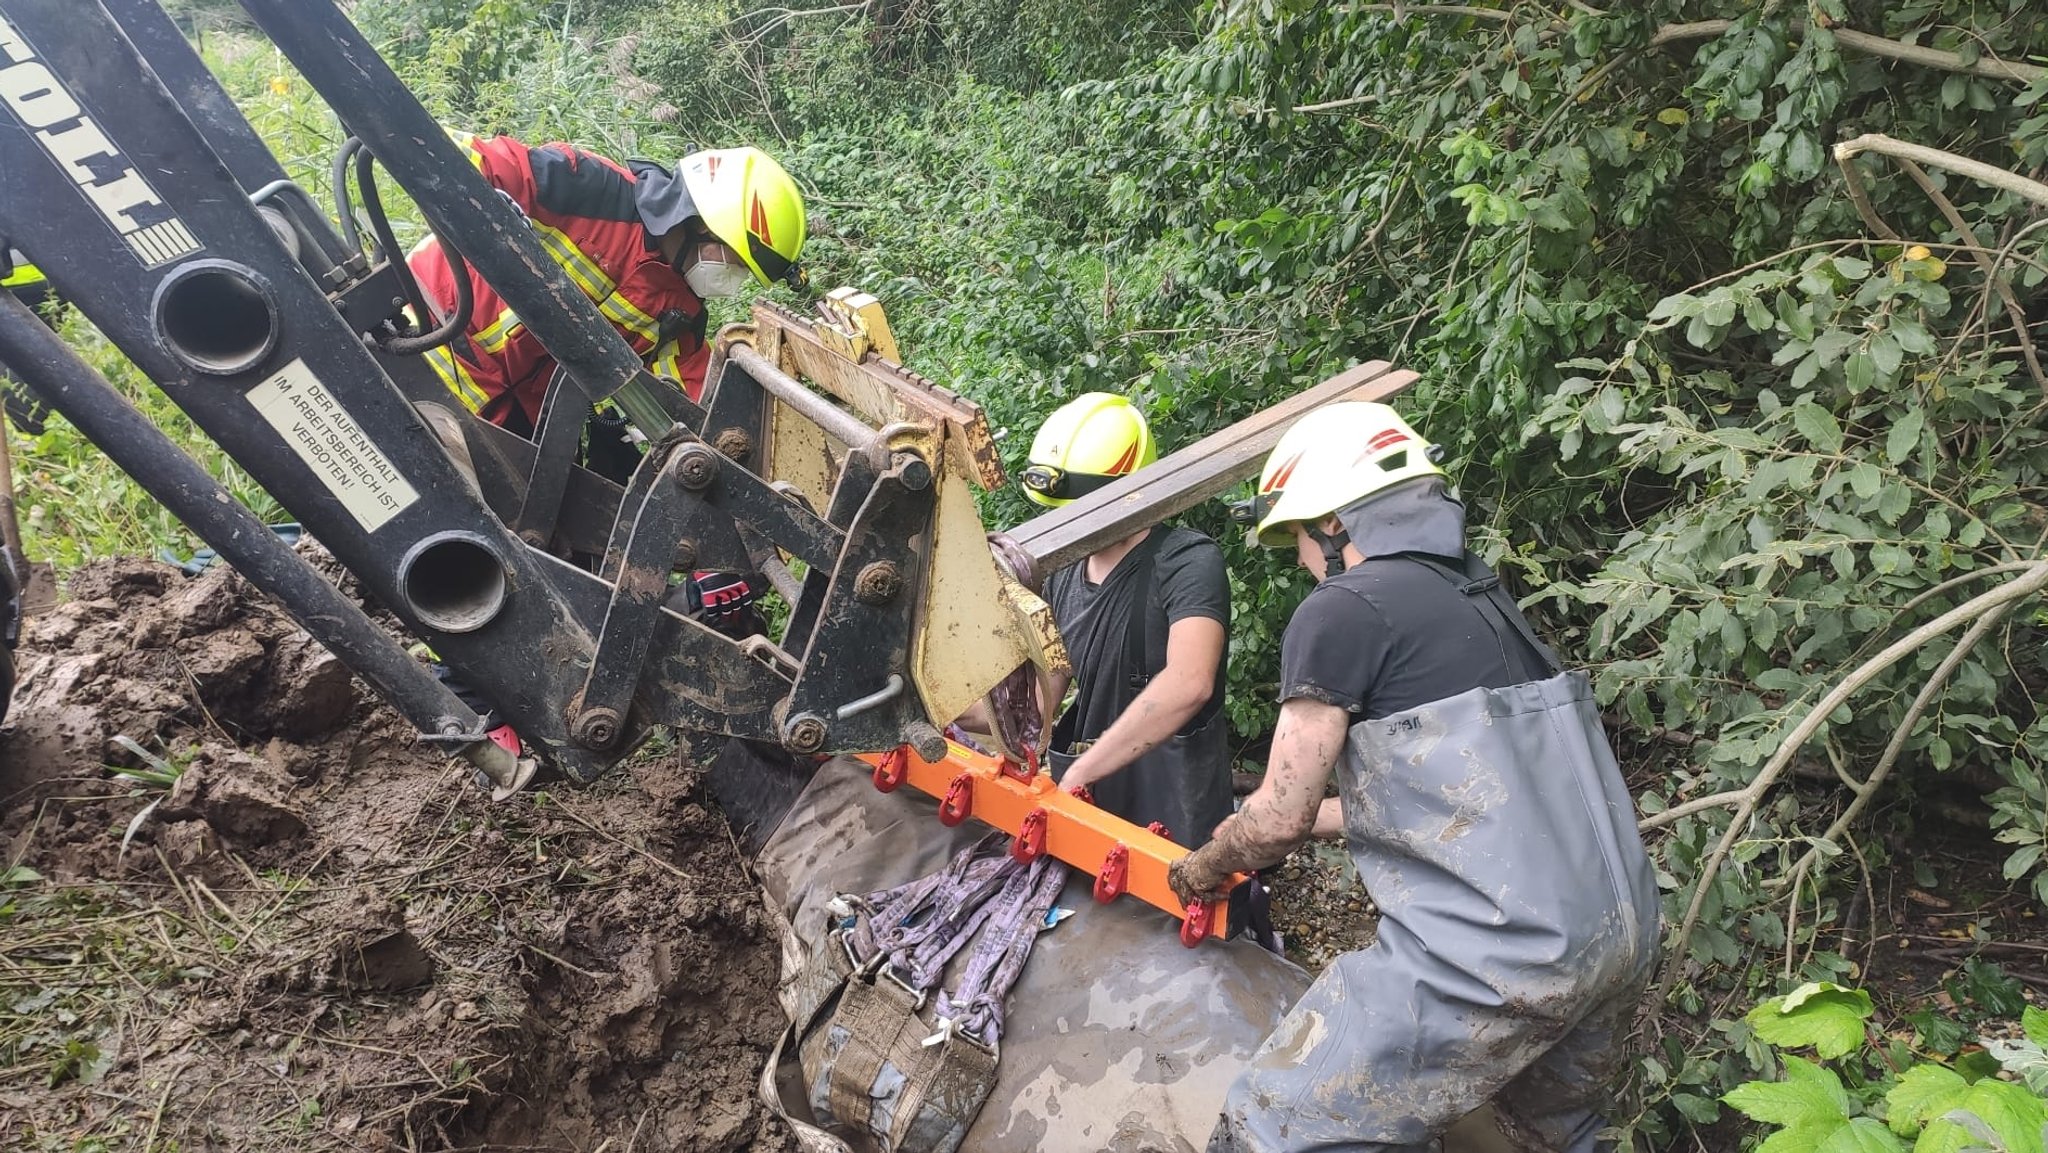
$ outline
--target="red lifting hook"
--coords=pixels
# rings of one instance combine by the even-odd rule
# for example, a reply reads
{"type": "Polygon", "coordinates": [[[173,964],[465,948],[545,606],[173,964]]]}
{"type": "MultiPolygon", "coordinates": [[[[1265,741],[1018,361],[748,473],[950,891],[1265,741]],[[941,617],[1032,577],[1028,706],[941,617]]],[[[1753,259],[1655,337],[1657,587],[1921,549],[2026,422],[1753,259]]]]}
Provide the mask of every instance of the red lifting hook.
{"type": "Polygon", "coordinates": [[[1014,860],[1027,864],[1045,854],[1047,822],[1046,810],[1038,806],[1027,813],[1010,848],[1010,853],[1014,860]]]}
{"type": "Polygon", "coordinates": [[[1163,839],[1171,840],[1170,832],[1163,822],[1154,821],[1147,824],[1147,831],[1163,839]]]}
{"type": "Polygon", "coordinates": [[[1209,900],[1199,898],[1185,905],[1185,916],[1179,930],[1180,939],[1185,947],[1195,948],[1210,935],[1213,913],[1209,900]]]}
{"type": "Polygon", "coordinates": [[[907,778],[909,751],[907,746],[900,746],[883,754],[873,771],[872,779],[876,790],[885,793],[894,792],[907,778]]]}
{"type": "Polygon", "coordinates": [[[1099,903],[1109,903],[1126,890],[1129,850],[1125,844],[1118,843],[1109,851],[1097,876],[1093,890],[1094,899],[1099,903]]]}
{"type": "Polygon", "coordinates": [[[972,775],[963,771],[953,778],[938,810],[938,819],[944,826],[951,827],[961,824],[970,814],[972,807],[972,775]]]}
{"type": "Polygon", "coordinates": [[[998,759],[998,768],[1002,775],[1026,783],[1030,782],[1039,774],[1040,766],[1036,749],[1027,744],[1024,750],[1022,765],[1004,755],[998,759]]]}

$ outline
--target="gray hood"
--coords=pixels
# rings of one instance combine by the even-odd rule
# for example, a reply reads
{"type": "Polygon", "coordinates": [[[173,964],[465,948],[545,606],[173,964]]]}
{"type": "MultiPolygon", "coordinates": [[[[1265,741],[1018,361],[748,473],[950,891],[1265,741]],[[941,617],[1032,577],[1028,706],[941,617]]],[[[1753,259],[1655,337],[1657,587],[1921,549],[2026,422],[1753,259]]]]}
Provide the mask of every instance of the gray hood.
{"type": "Polygon", "coordinates": [[[1454,559],[1463,557],[1465,549],[1465,509],[1440,478],[1427,478],[1403,483],[1338,510],[1337,517],[1361,556],[1368,557],[1417,552],[1454,559]]]}
{"type": "Polygon", "coordinates": [[[674,169],[641,159],[628,160],[628,167],[635,178],[636,208],[649,235],[659,238],[700,214],[683,181],[674,169]]]}

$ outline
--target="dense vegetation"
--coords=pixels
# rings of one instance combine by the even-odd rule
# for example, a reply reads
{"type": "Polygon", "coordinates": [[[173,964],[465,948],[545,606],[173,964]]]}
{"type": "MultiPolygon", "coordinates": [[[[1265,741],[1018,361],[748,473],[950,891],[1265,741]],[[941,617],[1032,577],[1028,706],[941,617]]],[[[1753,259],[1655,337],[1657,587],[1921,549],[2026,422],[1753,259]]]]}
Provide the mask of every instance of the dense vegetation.
{"type": "MultiPolygon", "coordinates": [[[[756,142],[776,152],[813,194],[816,280],[867,286],[888,301],[912,365],[986,403],[1017,461],[1042,414],[1086,388],[1124,391],[1143,402],[1168,448],[1189,441],[1358,359],[1389,358],[1424,374],[1402,407],[1443,443],[1486,542],[1562,649],[1588,664],[1623,736],[1636,742],[1672,932],[1663,1006],[1625,1124],[1659,1146],[1720,1116],[1719,1094],[1779,1060],[1728,1007],[1804,982],[1855,979],[1839,933],[1895,835],[1952,793],[1984,799],[2005,872],[2048,903],[2048,731],[2039,590],[2048,580],[2048,446],[2042,442],[2048,324],[2048,13],[2031,0],[1941,0],[1461,5],[1149,0],[1116,6],[982,0],[627,0],[599,6],[537,0],[357,0],[352,12],[450,123],[663,158],[696,143],[756,142]],[[1893,141],[1941,149],[1914,162],[1893,141]]],[[[315,182],[337,135],[305,88],[210,1],[184,9],[266,133],[315,182]]],[[[1269,725],[1277,637],[1306,582],[1278,558],[1233,544],[1232,723],[1247,740],[1269,725]]],[[[2015,984],[1987,963],[1956,985],[1961,1024],[1917,1023],[1883,1063],[1953,1057],[1980,1016],[2016,1017],[2015,984]]],[[[1022,517],[1015,494],[995,495],[991,520],[1022,517]]],[[[1223,538],[1221,508],[1189,518],[1223,538]]]]}

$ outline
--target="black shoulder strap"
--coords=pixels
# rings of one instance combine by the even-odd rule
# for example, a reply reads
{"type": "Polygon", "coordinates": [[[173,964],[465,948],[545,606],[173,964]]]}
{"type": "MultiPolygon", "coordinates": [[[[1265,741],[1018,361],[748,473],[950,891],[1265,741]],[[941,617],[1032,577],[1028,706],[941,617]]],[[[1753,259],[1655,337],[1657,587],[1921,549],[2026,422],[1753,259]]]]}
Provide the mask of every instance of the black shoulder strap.
{"type": "Polygon", "coordinates": [[[1468,549],[1463,556],[1461,569],[1455,569],[1440,558],[1420,553],[1400,554],[1435,572],[1473,601],[1495,636],[1511,674],[1529,681],[1545,679],[1562,671],[1563,667],[1555,653],[1538,638],[1517,606],[1508,598],[1498,576],[1468,549]],[[1519,643],[1510,645],[1510,637],[1514,637],[1519,643]]]}
{"type": "MultiPolygon", "coordinates": [[[[1133,618],[1127,633],[1126,657],[1130,687],[1142,691],[1153,678],[1150,656],[1151,621],[1156,612],[1163,616],[1164,610],[1155,576],[1157,544],[1169,530],[1160,525],[1141,547],[1148,549],[1134,575],[1139,581],[1138,600],[1133,606],[1133,618]]],[[[1222,708],[1225,694],[1217,692],[1182,729],[1183,735],[1197,732],[1209,723],[1222,708]]]]}
{"type": "Polygon", "coordinates": [[[1167,530],[1158,525],[1139,547],[1142,555],[1132,577],[1137,581],[1134,601],[1131,607],[1132,616],[1127,632],[1126,660],[1130,686],[1141,690],[1152,678],[1149,655],[1150,624],[1155,601],[1155,562],[1160,539],[1167,530]]]}

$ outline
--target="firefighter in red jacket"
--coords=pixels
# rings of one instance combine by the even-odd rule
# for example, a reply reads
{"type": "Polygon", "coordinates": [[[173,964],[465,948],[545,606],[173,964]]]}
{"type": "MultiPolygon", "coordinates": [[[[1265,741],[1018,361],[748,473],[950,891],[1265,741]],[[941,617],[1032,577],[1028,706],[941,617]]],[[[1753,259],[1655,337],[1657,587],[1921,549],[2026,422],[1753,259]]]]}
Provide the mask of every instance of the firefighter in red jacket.
{"type": "MultiPolygon", "coordinates": [[[[806,237],[806,212],[797,186],[772,158],[752,147],[693,152],[671,169],[640,159],[622,164],[565,143],[529,146],[507,136],[488,138],[454,134],[486,180],[524,213],[541,244],[656,373],[677,381],[694,401],[702,394],[707,358],[704,298],[736,294],[749,280],[802,282],[797,260],[806,237]]],[[[556,364],[545,348],[487,283],[472,270],[473,313],[465,336],[429,353],[427,359],[465,408],[494,423],[530,436],[556,364]]],[[[431,238],[410,255],[408,263],[426,298],[443,317],[455,309],[453,271],[431,238]]]]}

